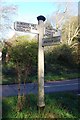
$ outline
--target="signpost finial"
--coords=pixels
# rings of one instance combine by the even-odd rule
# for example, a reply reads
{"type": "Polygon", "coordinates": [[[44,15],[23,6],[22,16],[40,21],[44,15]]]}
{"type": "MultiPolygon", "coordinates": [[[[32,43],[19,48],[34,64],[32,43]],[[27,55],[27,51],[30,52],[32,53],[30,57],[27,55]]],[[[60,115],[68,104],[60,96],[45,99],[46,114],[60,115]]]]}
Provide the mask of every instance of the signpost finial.
{"type": "Polygon", "coordinates": [[[42,15],[38,16],[37,19],[38,21],[41,20],[45,21],[47,19],[42,15]]]}

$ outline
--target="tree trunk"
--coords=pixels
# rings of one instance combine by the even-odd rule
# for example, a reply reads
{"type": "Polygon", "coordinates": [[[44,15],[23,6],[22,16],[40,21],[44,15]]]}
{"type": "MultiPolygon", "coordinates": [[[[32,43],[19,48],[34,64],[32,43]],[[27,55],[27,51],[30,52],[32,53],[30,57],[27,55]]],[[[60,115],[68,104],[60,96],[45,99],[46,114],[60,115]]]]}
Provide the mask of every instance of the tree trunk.
{"type": "MultiPolygon", "coordinates": [[[[23,107],[25,105],[26,101],[26,79],[28,76],[29,72],[29,68],[26,68],[24,72],[24,77],[25,75],[24,82],[24,86],[22,99],[23,107]]],[[[30,106],[30,100],[28,96],[28,106],[30,106]]]]}
{"type": "Polygon", "coordinates": [[[18,82],[18,97],[17,106],[17,110],[19,111],[23,110],[22,109],[21,96],[20,93],[20,85],[21,77],[21,73],[18,63],[17,64],[17,70],[18,82]]]}
{"type": "Polygon", "coordinates": [[[68,39],[68,45],[72,44],[71,43],[70,31],[70,22],[69,24],[69,28],[68,39]]]}
{"type": "MultiPolygon", "coordinates": [[[[23,90],[22,103],[24,107],[26,100],[26,77],[28,76],[25,76],[24,81],[24,86],[23,90]]],[[[25,73],[26,73],[26,72],[25,71],[25,73]]]]}

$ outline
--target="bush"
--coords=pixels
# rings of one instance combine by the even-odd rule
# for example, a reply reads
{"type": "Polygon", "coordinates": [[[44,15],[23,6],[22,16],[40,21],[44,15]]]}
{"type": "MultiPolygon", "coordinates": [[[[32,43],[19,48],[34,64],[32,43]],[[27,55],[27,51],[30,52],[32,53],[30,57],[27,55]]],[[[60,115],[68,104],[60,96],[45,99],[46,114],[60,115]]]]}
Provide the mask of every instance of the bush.
{"type": "Polygon", "coordinates": [[[46,51],[45,56],[45,64],[46,72],[52,71],[50,72],[52,72],[56,70],[60,71],[58,70],[61,69],[63,70],[63,67],[72,68],[74,68],[76,66],[76,62],[74,60],[73,51],[74,50],[70,48],[70,46],[64,44],[62,45],[54,46],[52,50],[51,48],[51,52],[50,49],[48,53],[48,51],[46,51]]]}
{"type": "MultiPolygon", "coordinates": [[[[23,37],[25,36],[21,37],[23,36],[19,37],[14,41],[13,40],[12,47],[8,49],[9,54],[11,59],[10,60],[7,64],[7,66],[8,70],[12,68],[12,70],[15,66],[16,62],[19,62],[22,67],[23,68],[28,65],[28,66],[32,68],[30,68],[30,72],[32,76],[37,75],[37,70],[38,64],[37,66],[38,58],[38,45],[37,41],[33,40],[29,40],[29,37],[23,37]]],[[[54,73],[52,72],[59,73],[60,71],[67,70],[69,68],[77,68],[77,64],[76,55],[77,57],[76,51],[69,46],[65,44],[61,44],[63,45],[58,45],[51,47],[45,47],[46,51],[45,49],[45,73],[51,72],[54,73]]]]}
{"type": "Polygon", "coordinates": [[[2,50],[2,63],[5,64],[6,62],[6,58],[7,50],[7,46],[4,46],[2,50]]]}
{"type": "Polygon", "coordinates": [[[13,43],[11,48],[9,48],[9,51],[8,49],[10,57],[12,62],[16,65],[17,61],[23,70],[25,66],[26,67],[30,68],[29,71],[30,69],[33,70],[33,68],[37,68],[34,66],[36,66],[37,60],[37,53],[38,49],[37,51],[38,47],[37,42],[35,40],[31,41],[29,39],[28,37],[28,39],[24,40],[26,39],[19,39],[17,43],[17,41],[13,41],[15,42],[13,43]]]}

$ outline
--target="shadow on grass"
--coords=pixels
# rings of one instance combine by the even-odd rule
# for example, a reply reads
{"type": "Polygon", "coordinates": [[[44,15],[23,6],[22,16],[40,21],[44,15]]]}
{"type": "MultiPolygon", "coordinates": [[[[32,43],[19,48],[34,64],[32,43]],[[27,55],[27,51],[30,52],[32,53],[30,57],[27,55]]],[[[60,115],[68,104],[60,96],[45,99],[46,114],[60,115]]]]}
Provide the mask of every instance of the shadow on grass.
{"type": "Polygon", "coordinates": [[[61,93],[47,94],[45,96],[45,101],[46,105],[43,111],[41,111],[41,112],[37,110],[37,96],[32,94],[30,94],[30,95],[26,97],[26,102],[25,106],[22,111],[23,112],[18,112],[16,111],[16,107],[17,97],[12,97],[4,98],[3,101],[3,118],[74,118],[72,119],[76,118],[76,119],[80,117],[80,107],[79,105],[80,97],[78,97],[75,93],[71,93],[63,92],[65,93],[61,93]],[[28,100],[29,97],[29,102],[28,100]]]}
{"type": "Polygon", "coordinates": [[[74,93],[63,92],[63,93],[49,94],[47,99],[47,101],[49,97],[50,99],[51,100],[47,102],[50,103],[50,101],[54,100],[53,101],[54,106],[58,108],[59,109],[55,109],[56,111],[55,112],[61,117],[67,117],[78,118],[79,117],[80,119],[80,106],[79,105],[80,97],[79,97],[74,93]]]}

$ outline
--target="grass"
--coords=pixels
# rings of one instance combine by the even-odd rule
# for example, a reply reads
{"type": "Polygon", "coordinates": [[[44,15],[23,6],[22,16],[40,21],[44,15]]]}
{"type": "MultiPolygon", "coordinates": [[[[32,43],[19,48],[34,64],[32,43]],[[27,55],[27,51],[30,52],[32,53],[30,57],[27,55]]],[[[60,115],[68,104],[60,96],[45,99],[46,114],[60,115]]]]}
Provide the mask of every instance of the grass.
{"type": "Polygon", "coordinates": [[[57,120],[60,118],[62,119],[67,118],[75,119],[76,118],[78,120],[79,117],[80,119],[80,104],[79,106],[80,97],[78,96],[74,93],[70,93],[65,92],[63,93],[46,94],[45,97],[45,101],[46,105],[43,111],[38,111],[37,108],[36,103],[37,105],[37,97],[36,95],[32,95],[32,94],[28,96],[30,99],[30,106],[28,106],[29,104],[27,100],[27,99],[26,97],[26,102],[25,106],[22,111],[23,112],[17,112],[16,105],[17,101],[17,97],[11,97],[3,98],[2,106],[3,110],[3,118],[9,119],[10,118],[20,118],[18,119],[29,118],[27,119],[32,118],[34,120],[36,119],[34,118],[57,118],[57,120]]]}
{"type": "MultiPolygon", "coordinates": [[[[64,72],[60,72],[62,73],[57,74],[59,73],[51,73],[45,74],[45,78],[44,76],[45,82],[50,81],[55,81],[62,80],[60,81],[64,80],[78,78],[80,78],[80,73],[74,72],[75,73],[71,72],[68,73],[64,72]]],[[[11,84],[19,82],[17,81],[17,77],[14,75],[8,74],[10,75],[4,75],[3,73],[2,80],[2,84],[11,84]]],[[[26,81],[30,83],[31,82],[37,82],[38,78],[37,75],[33,76],[29,75],[26,81]]],[[[23,78],[22,81],[23,83],[23,78]]],[[[0,81],[0,83],[1,83],[1,82],[0,81]]]]}
{"type": "Polygon", "coordinates": [[[45,76],[45,81],[57,81],[61,80],[59,81],[70,79],[80,78],[80,74],[78,73],[63,73],[59,75],[53,74],[55,73],[51,74],[52,73],[48,74],[45,76]]]}
{"type": "MultiPolygon", "coordinates": [[[[65,67],[66,66],[54,65],[51,67],[54,68],[50,71],[47,71],[45,68],[45,73],[44,78],[45,82],[50,81],[67,80],[68,79],[80,78],[80,73],[78,69],[79,68],[69,68],[69,66],[65,67]]],[[[2,73],[2,81],[0,81],[0,85],[1,83],[4,84],[9,84],[18,83],[17,78],[17,76],[14,68],[10,69],[12,68],[8,68],[5,66],[3,66],[2,73]]],[[[37,82],[38,78],[37,74],[36,72],[34,76],[34,74],[30,74],[27,79],[26,81],[30,83],[31,82],[37,82]]],[[[24,76],[22,76],[21,82],[25,81],[24,80],[24,76]]]]}

